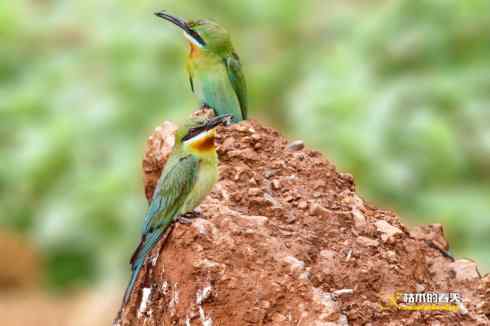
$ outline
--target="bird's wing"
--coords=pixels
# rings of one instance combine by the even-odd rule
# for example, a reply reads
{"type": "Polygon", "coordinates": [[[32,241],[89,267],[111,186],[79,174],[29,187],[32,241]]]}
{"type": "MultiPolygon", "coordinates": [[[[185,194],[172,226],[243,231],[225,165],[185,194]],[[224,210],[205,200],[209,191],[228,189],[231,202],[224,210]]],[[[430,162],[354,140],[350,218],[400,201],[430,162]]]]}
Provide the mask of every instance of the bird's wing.
{"type": "Polygon", "coordinates": [[[169,166],[164,169],[151,203],[145,216],[143,232],[140,244],[133,254],[130,262],[133,266],[135,262],[142,261],[147,254],[153,247],[178,213],[195,184],[197,179],[199,159],[192,155],[186,155],[177,159],[169,166]]]}
{"type": "Polygon", "coordinates": [[[192,69],[190,65],[190,62],[187,63],[187,68],[189,81],[191,88],[192,92],[194,92],[194,85],[193,80],[192,69]]]}
{"type": "Polygon", "coordinates": [[[237,96],[240,106],[243,119],[247,119],[247,87],[244,75],[242,71],[241,63],[237,54],[233,52],[233,54],[225,59],[225,64],[227,69],[228,77],[237,96]]]}

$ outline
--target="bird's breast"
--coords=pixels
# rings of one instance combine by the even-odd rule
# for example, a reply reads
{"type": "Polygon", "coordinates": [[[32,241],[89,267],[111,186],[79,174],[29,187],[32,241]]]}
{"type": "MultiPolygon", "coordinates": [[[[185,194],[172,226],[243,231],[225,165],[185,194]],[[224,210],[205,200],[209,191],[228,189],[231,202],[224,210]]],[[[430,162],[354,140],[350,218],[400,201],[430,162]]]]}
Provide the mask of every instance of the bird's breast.
{"type": "Polygon", "coordinates": [[[215,150],[215,135],[211,135],[198,140],[194,143],[192,145],[193,148],[199,152],[207,152],[215,150]]]}

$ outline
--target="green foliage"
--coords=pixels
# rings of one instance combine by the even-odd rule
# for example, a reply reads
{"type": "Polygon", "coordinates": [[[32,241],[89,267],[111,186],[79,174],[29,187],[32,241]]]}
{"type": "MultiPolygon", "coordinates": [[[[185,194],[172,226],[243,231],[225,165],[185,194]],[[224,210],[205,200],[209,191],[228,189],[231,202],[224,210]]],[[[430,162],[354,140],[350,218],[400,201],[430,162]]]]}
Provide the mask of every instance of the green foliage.
{"type": "Polygon", "coordinates": [[[490,54],[490,28],[483,12],[490,10],[490,3],[483,1],[431,1],[406,1],[393,3],[356,21],[347,16],[344,25],[354,26],[348,33],[337,35],[329,55],[318,55],[319,66],[312,67],[298,84],[298,90],[292,94],[290,109],[294,117],[303,120],[296,133],[307,137],[314,144],[326,150],[345,170],[353,172],[363,193],[374,202],[383,203],[420,223],[443,223],[455,254],[479,259],[485,271],[490,265],[490,222],[490,194],[488,169],[490,164],[490,64],[487,59],[490,54]],[[310,131],[329,130],[325,136],[310,131]]]}
{"type": "Polygon", "coordinates": [[[195,105],[183,67],[187,50],[179,32],[151,15],[155,10],[166,9],[184,16],[216,19],[230,30],[243,63],[249,86],[250,116],[266,121],[324,151],[344,170],[354,173],[362,194],[375,203],[393,208],[415,223],[443,223],[456,255],[477,258],[486,271],[490,266],[490,174],[490,29],[488,17],[490,2],[482,0],[462,1],[450,0],[392,1],[382,4],[375,2],[311,1],[188,2],[184,5],[174,1],[99,1],[67,2],[39,0],[0,2],[0,169],[0,224],[27,235],[40,247],[46,259],[48,284],[57,288],[128,275],[128,258],[136,245],[146,204],[143,197],[140,163],[146,136],[163,119],[177,120],[187,115],[195,105]]]}

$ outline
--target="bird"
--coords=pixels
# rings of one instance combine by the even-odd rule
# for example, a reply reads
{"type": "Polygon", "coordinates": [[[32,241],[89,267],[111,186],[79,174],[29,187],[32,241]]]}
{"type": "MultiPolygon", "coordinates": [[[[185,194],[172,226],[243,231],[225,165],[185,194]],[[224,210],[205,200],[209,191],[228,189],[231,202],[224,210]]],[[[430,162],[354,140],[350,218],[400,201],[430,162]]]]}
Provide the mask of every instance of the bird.
{"type": "Polygon", "coordinates": [[[216,126],[230,124],[232,115],[222,115],[216,117],[208,118],[196,117],[191,119],[176,131],[175,145],[167,163],[164,168],[144,218],[144,224],[140,242],[133,254],[130,261],[131,267],[131,275],[129,283],[124,295],[123,304],[127,303],[130,297],[139,273],[145,262],[147,255],[174,221],[178,220],[189,222],[186,218],[201,202],[211,190],[218,178],[218,161],[216,149],[214,142],[216,135],[216,126]]]}
{"type": "Polygon", "coordinates": [[[217,23],[204,19],[187,21],[182,18],[172,15],[165,11],[159,11],[154,14],[174,24],[184,31],[184,35],[190,46],[190,51],[187,62],[187,67],[191,89],[196,96],[201,106],[213,109],[216,115],[229,114],[233,116],[232,123],[236,123],[247,119],[247,87],[239,57],[235,51],[228,31],[217,23]]]}

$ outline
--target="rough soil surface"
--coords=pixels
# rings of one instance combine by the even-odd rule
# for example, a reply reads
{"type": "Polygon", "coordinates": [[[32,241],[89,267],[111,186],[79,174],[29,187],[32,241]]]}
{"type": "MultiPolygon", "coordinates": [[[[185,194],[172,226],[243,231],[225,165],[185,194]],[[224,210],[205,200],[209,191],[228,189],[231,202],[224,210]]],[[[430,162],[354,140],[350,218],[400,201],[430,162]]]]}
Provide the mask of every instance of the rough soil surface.
{"type": "MultiPolygon", "coordinates": [[[[141,273],[131,300],[120,312],[115,325],[293,325],[297,326],[362,325],[488,325],[490,313],[490,276],[480,277],[475,264],[468,260],[452,260],[442,254],[447,245],[441,226],[436,225],[407,229],[394,213],[377,208],[365,202],[355,191],[352,175],[338,172],[333,164],[316,151],[305,149],[301,142],[290,143],[277,132],[251,120],[219,130],[220,181],[199,208],[203,214],[189,225],[177,224],[166,240],[162,239],[153,251],[141,273]],[[459,312],[411,312],[381,307],[387,304],[391,295],[396,292],[460,292],[463,299],[459,312]]],[[[157,166],[150,171],[158,171],[162,164],[155,160],[157,166]]]]}

